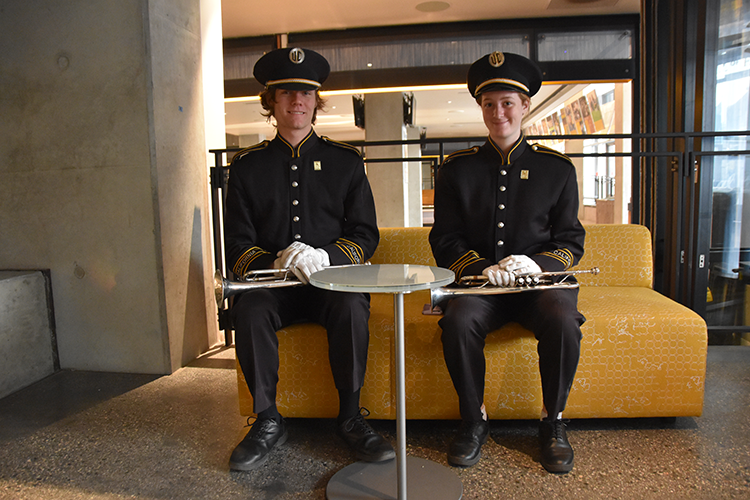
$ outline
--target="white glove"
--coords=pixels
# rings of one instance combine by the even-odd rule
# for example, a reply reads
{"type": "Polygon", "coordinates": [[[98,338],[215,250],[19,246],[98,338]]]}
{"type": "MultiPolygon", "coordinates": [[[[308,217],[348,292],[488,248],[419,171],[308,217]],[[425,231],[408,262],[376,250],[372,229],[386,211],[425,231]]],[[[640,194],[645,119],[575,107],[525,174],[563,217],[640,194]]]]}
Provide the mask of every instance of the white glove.
{"type": "Polygon", "coordinates": [[[511,287],[515,285],[515,275],[512,273],[501,268],[499,264],[498,264],[485,268],[482,272],[494,286],[511,287]]]}
{"type": "Polygon", "coordinates": [[[309,277],[314,273],[330,266],[330,259],[328,254],[325,250],[309,247],[297,253],[291,263],[291,269],[300,281],[305,284],[309,283],[309,277]]]}
{"type": "Polygon", "coordinates": [[[273,265],[275,269],[288,269],[297,255],[304,250],[308,249],[312,249],[312,247],[301,242],[295,241],[286,248],[286,249],[279,251],[273,265]]]}
{"type": "Polygon", "coordinates": [[[539,265],[529,257],[525,255],[511,255],[501,260],[497,265],[503,270],[514,273],[516,275],[523,275],[542,272],[542,271],[539,265]]]}

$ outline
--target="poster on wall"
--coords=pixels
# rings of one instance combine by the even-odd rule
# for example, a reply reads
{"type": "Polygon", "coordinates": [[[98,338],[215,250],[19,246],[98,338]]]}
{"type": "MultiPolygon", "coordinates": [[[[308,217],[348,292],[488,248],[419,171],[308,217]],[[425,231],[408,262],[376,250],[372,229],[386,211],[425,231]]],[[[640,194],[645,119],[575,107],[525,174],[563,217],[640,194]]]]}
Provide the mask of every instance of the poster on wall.
{"type": "Polygon", "coordinates": [[[564,131],[562,127],[561,126],[559,116],[557,112],[552,113],[553,122],[554,126],[556,135],[564,135],[564,131]]]}
{"type": "Polygon", "coordinates": [[[548,129],[546,120],[544,119],[542,119],[538,124],[543,134],[541,135],[550,135],[550,133],[548,129]]]}
{"type": "Polygon", "coordinates": [[[572,110],[570,106],[565,106],[562,111],[564,118],[565,129],[567,134],[576,134],[576,129],[574,121],[573,114],[572,110]]]}
{"type": "Polygon", "coordinates": [[[558,135],[557,130],[554,123],[553,117],[550,115],[551,116],[547,116],[545,120],[549,131],[550,135],[558,135]]]}
{"type": "Polygon", "coordinates": [[[599,104],[597,95],[595,91],[593,91],[587,94],[587,98],[589,105],[590,109],[590,113],[593,120],[596,132],[599,132],[605,129],[602,113],[599,104]]]}
{"type": "Polygon", "coordinates": [[[585,125],[585,129],[587,134],[594,134],[596,131],[593,120],[591,116],[589,106],[585,96],[583,96],[578,100],[581,111],[581,114],[583,118],[583,122],[585,125]]]}
{"type": "Polygon", "coordinates": [[[570,103],[570,108],[573,114],[573,124],[576,130],[576,134],[582,134],[584,129],[583,120],[583,115],[581,115],[581,108],[578,101],[574,101],[570,103]]]}
{"type": "Polygon", "coordinates": [[[560,114],[561,128],[564,134],[569,134],[571,133],[569,129],[569,120],[566,107],[562,107],[560,111],[560,114]]]}

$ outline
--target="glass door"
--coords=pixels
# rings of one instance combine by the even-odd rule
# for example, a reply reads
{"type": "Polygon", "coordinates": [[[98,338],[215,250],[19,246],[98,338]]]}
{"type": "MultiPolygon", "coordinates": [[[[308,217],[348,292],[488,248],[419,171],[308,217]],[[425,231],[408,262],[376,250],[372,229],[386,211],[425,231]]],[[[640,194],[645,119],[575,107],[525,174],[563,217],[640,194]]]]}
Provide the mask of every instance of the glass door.
{"type": "Polygon", "coordinates": [[[707,44],[706,63],[706,83],[704,90],[706,108],[704,112],[704,130],[727,134],[706,138],[696,159],[702,168],[702,202],[710,206],[710,217],[706,220],[710,230],[702,234],[702,239],[708,239],[708,278],[704,316],[709,326],[709,342],[713,344],[750,344],[750,179],[750,136],[747,132],[750,128],[750,0],[716,0],[708,3],[708,39],[715,42],[707,44]]]}

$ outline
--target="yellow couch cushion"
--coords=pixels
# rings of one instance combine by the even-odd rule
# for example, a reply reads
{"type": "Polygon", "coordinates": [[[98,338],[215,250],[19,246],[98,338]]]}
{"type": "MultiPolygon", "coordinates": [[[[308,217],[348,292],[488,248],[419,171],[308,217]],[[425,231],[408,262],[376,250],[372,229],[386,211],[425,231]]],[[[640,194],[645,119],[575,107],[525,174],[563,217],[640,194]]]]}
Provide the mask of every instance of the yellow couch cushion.
{"type": "Polygon", "coordinates": [[[589,269],[597,266],[601,272],[597,275],[585,274],[580,275],[576,278],[582,285],[593,286],[635,286],[651,288],[653,279],[653,261],[650,231],[645,226],[631,224],[627,225],[619,224],[595,224],[585,226],[586,232],[584,247],[584,255],[575,269],[589,269]]]}

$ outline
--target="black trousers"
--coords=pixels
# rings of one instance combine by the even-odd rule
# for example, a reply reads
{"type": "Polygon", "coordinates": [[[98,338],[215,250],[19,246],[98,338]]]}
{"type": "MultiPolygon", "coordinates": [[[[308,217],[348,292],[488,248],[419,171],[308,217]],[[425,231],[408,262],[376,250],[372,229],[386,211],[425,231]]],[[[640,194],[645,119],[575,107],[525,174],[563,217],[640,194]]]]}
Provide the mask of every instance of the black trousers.
{"type": "Polygon", "coordinates": [[[340,392],[355,392],[362,387],[364,380],[369,339],[369,294],[328,291],[308,285],[295,287],[257,289],[242,293],[231,309],[235,330],[235,340],[236,354],[254,401],[254,410],[257,414],[275,403],[279,364],[277,331],[293,323],[304,321],[316,322],[327,329],[329,361],[336,387],[340,392]]]}
{"type": "Polygon", "coordinates": [[[484,401],[485,377],[486,367],[484,353],[485,340],[489,332],[499,328],[508,322],[515,321],[533,332],[538,342],[537,346],[544,404],[549,415],[553,417],[564,410],[579,361],[581,336],[580,327],[586,319],[577,309],[578,289],[534,291],[511,294],[460,296],[450,301],[441,320],[443,350],[447,366],[459,398],[461,419],[475,421],[482,418],[481,407],[484,401]]]}

